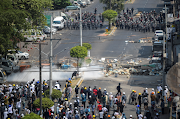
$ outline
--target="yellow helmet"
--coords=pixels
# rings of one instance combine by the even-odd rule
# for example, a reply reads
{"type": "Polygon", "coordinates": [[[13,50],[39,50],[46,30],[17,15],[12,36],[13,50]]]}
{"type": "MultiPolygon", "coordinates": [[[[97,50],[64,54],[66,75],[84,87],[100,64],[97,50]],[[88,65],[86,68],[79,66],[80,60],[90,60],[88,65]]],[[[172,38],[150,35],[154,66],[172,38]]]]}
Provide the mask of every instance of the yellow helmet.
{"type": "Polygon", "coordinates": [[[15,84],[12,85],[15,86],[15,84]]]}
{"type": "Polygon", "coordinates": [[[47,85],[47,83],[44,84],[47,85]]]}
{"type": "Polygon", "coordinates": [[[95,115],[92,116],[95,118],[95,115]]]}
{"type": "Polygon", "coordinates": [[[44,93],[41,94],[44,95],[44,93]]]}
{"type": "Polygon", "coordinates": [[[67,98],[65,98],[65,101],[67,101],[67,98]]]}
{"type": "Polygon", "coordinates": [[[141,93],[138,94],[141,95],[141,93]]]}
{"type": "Polygon", "coordinates": [[[159,90],[158,93],[160,93],[159,90]]]}
{"type": "Polygon", "coordinates": [[[83,89],[88,89],[86,87],[83,89]]]}
{"type": "Polygon", "coordinates": [[[134,92],[134,90],[131,91],[134,92]]]}

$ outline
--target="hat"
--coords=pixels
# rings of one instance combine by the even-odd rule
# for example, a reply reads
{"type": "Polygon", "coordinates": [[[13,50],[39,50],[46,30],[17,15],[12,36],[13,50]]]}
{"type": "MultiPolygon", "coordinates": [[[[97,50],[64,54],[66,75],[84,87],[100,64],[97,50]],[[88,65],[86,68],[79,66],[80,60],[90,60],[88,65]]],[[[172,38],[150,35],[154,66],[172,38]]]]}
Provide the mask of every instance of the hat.
{"type": "Polygon", "coordinates": [[[125,92],[122,93],[125,94],[125,92]]]}
{"type": "Polygon", "coordinates": [[[110,117],[110,115],[107,116],[110,117]]]}
{"type": "Polygon", "coordinates": [[[132,117],[132,115],[129,116],[132,117]]]}
{"type": "Polygon", "coordinates": [[[157,112],[156,115],[159,115],[157,112]]]}
{"type": "Polygon", "coordinates": [[[69,104],[72,105],[72,103],[69,104]]]}
{"type": "Polygon", "coordinates": [[[136,91],[133,92],[136,93],[136,91]]]}
{"type": "Polygon", "coordinates": [[[11,105],[8,106],[11,107],[11,105]]]}
{"type": "Polygon", "coordinates": [[[1,104],[4,105],[4,103],[1,104]]]}
{"type": "Polygon", "coordinates": [[[106,88],[103,89],[106,90],[106,88]]]}
{"type": "Polygon", "coordinates": [[[101,87],[98,88],[101,89],[101,87]]]}
{"type": "Polygon", "coordinates": [[[59,103],[58,106],[60,105],[59,103]]]}
{"type": "Polygon", "coordinates": [[[146,90],[148,89],[147,87],[146,90]]]}
{"type": "Polygon", "coordinates": [[[74,108],[77,109],[77,107],[74,108]]]}

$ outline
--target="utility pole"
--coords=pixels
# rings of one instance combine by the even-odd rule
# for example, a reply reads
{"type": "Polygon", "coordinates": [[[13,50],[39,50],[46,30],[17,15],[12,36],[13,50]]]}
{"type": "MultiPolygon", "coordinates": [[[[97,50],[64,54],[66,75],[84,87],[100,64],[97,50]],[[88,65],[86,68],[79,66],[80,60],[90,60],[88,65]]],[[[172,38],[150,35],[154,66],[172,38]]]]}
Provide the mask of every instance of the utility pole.
{"type": "MultiPolygon", "coordinates": [[[[164,97],[164,93],[165,81],[165,60],[166,56],[165,49],[165,34],[163,32],[163,73],[162,86],[162,98],[163,96],[164,97]]],[[[163,98],[163,99],[164,99],[164,98],[163,98]]]]}
{"type": "Polygon", "coordinates": [[[47,43],[43,43],[39,42],[40,43],[31,43],[34,44],[39,44],[39,76],[40,84],[39,82],[40,86],[39,84],[40,88],[39,86],[40,90],[40,96],[39,94],[40,100],[40,115],[42,118],[42,72],[41,59],[41,44],[45,45],[49,45],[47,43]]]}
{"type": "Polygon", "coordinates": [[[51,17],[51,21],[50,24],[51,22],[50,29],[50,55],[49,59],[50,65],[50,74],[49,87],[50,92],[48,93],[50,93],[50,97],[51,99],[52,89],[52,56],[53,58],[52,54],[53,56],[52,45],[52,15],[51,17]]]}
{"type": "Polygon", "coordinates": [[[81,6],[80,9],[80,46],[82,46],[82,19],[81,6]]]}
{"type": "Polygon", "coordinates": [[[109,9],[111,9],[111,0],[110,1],[109,9]]]}

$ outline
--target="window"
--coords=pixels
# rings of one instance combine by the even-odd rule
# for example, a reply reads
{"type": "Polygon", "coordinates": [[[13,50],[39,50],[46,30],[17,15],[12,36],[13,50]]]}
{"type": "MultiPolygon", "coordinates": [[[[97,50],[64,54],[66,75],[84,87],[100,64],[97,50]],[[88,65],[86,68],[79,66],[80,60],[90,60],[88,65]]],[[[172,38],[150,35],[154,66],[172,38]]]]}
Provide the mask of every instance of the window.
{"type": "Polygon", "coordinates": [[[61,22],[59,21],[53,21],[53,24],[61,24],[61,22]]]}
{"type": "Polygon", "coordinates": [[[2,62],[2,66],[3,65],[7,67],[9,67],[9,66],[8,62],[2,62]]]}

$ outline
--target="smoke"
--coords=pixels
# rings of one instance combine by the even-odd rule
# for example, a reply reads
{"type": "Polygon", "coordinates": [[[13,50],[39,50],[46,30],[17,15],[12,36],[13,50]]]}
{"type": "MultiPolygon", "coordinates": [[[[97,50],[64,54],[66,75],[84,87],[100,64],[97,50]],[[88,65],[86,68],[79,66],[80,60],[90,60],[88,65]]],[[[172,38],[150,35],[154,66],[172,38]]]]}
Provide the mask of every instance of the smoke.
{"type": "MultiPolygon", "coordinates": [[[[13,73],[7,77],[7,81],[10,82],[23,82],[32,81],[33,79],[38,80],[39,80],[39,68],[37,67],[32,67],[22,72],[13,73]]],[[[102,67],[98,66],[90,66],[88,67],[83,67],[79,69],[80,73],[82,76],[84,80],[89,79],[95,79],[99,78],[103,76],[102,71],[102,67]]],[[[53,65],[52,80],[66,80],[70,78],[71,78],[72,74],[76,69],[77,68],[63,69],[57,69],[57,67],[53,65]]],[[[50,75],[49,70],[49,66],[44,66],[42,69],[42,80],[49,80],[50,75]]]]}

